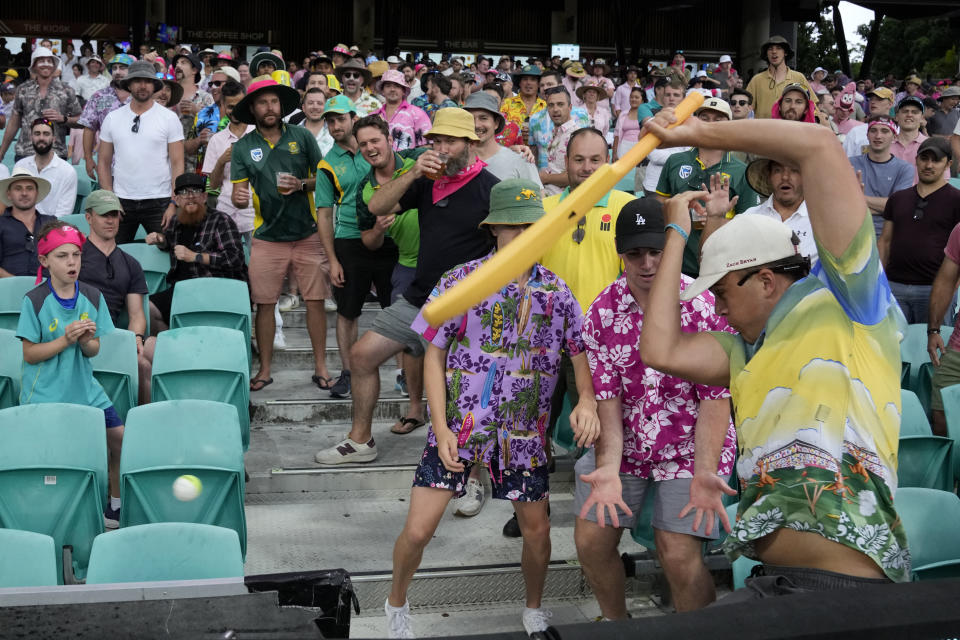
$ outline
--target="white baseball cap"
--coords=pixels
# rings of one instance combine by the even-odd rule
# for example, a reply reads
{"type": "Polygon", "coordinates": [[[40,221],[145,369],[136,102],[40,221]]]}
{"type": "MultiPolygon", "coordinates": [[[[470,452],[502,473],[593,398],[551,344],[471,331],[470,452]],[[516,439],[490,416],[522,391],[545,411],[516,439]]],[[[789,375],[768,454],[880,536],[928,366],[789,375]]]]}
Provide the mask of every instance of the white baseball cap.
{"type": "Polygon", "coordinates": [[[695,77],[708,77],[706,70],[702,70],[697,71],[695,77]]]}
{"type": "Polygon", "coordinates": [[[738,215],[707,238],[703,243],[699,277],[681,293],[680,299],[685,301],[693,299],[714,285],[728,273],[742,269],[766,265],[799,255],[799,240],[787,224],[759,215],[738,215]]]}
{"type": "Polygon", "coordinates": [[[720,57],[719,62],[720,64],[725,63],[732,63],[732,59],[730,55],[725,54],[720,57]]]}
{"type": "Polygon", "coordinates": [[[705,110],[711,110],[719,112],[725,115],[728,120],[733,120],[732,113],[729,103],[720,98],[714,97],[708,97],[695,112],[694,116],[705,110]]]}

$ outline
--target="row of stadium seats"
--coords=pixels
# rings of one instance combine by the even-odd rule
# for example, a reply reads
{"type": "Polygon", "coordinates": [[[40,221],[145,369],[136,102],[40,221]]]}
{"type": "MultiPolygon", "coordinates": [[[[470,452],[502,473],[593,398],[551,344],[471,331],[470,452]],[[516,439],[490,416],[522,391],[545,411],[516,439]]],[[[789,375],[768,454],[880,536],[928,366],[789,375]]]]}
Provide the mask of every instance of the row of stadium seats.
{"type": "MultiPolygon", "coordinates": [[[[5,442],[0,451],[0,528],[42,533],[54,539],[58,583],[86,576],[95,540],[104,532],[103,507],[107,498],[107,454],[102,411],[78,405],[52,403],[18,406],[0,411],[0,426],[5,442]]],[[[246,554],[245,486],[240,426],[234,406],[209,400],[178,400],[157,402],[131,409],[128,415],[120,464],[122,510],[120,529],[153,523],[184,522],[230,528],[238,542],[241,560],[246,554]],[[176,477],[187,474],[196,476],[204,487],[199,496],[191,501],[178,501],[171,490],[176,477]]],[[[0,580],[7,572],[6,561],[0,555],[0,580]]]]}
{"type": "MultiPolygon", "coordinates": [[[[86,584],[98,584],[243,577],[243,562],[237,533],[233,529],[203,524],[171,522],[135,526],[97,536],[93,541],[86,584]]],[[[57,552],[54,539],[48,535],[20,530],[0,529],[0,587],[23,587],[54,586],[58,584],[57,552]]]]}

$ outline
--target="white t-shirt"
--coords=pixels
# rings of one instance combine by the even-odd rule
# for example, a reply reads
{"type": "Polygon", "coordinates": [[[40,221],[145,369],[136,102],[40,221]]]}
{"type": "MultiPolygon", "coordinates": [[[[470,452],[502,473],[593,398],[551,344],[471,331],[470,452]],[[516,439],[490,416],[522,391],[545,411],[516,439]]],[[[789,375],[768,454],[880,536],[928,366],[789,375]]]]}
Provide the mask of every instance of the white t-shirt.
{"type": "Polygon", "coordinates": [[[536,165],[527,161],[519,154],[501,145],[497,153],[485,160],[487,165],[486,169],[501,181],[513,178],[520,178],[530,180],[536,183],[542,191],[543,187],[536,165]]]}
{"type": "Polygon", "coordinates": [[[27,156],[16,163],[15,168],[26,168],[32,173],[50,182],[51,189],[48,195],[41,201],[37,203],[36,207],[39,212],[59,218],[73,213],[76,202],[78,179],[76,171],[71,164],[52,153],[52,159],[42,171],[37,171],[36,156],[27,156]]]}
{"type": "Polygon", "coordinates": [[[643,183],[643,189],[646,194],[653,194],[656,190],[664,166],[668,158],[675,153],[686,151],[691,147],[675,147],[673,148],[661,148],[655,149],[646,157],[649,161],[647,166],[643,183]]]}
{"type": "Polygon", "coordinates": [[[774,208],[772,196],[760,204],[744,211],[743,215],[761,215],[784,223],[796,233],[800,241],[798,249],[801,255],[811,258],[811,266],[815,264],[819,258],[805,201],[801,203],[799,207],[787,220],[783,220],[779,212],[774,208]]]}
{"type": "MultiPolygon", "coordinates": [[[[88,73],[76,79],[77,93],[85,100],[89,100],[96,91],[98,91],[110,85],[111,77],[104,75],[99,75],[95,78],[91,78],[88,73]]],[[[71,70],[70,75],[73,75],[71,70]]]]}
{"type": "Polygon", "coordinates": [[[854,126],[846,135],[843,142],[844,151],[849,158],[859,156],[865,153],[865,148],[869,146],[869,140],[867,136],[868,126],[854,126]]]}
{"type": "Polygon", "coordinates": [[[124,199],[141,200],[168,197],[172,194],[171,170],[168,144],[184,140],[183,128],[179,119],[173,111],[154,103],[149,110],[141,114],[138,132],[132,131],[135,116],[130,103],[108,114],[103,122],[100,133],[101,140],[113,144],[114,149],[113,166],[113,189],[117,196],[124,199]]]}

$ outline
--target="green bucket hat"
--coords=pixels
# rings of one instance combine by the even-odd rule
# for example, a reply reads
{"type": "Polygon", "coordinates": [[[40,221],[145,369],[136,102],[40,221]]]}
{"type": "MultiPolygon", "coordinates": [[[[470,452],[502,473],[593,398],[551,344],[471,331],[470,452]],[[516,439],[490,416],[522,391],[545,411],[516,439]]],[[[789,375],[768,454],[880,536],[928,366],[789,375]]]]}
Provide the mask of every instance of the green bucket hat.
{"type": "Polygon", "coordinates": [[[479,225],[521,225],[532,224],[538,220],[545,214],[540,191],[540,187],[537,183],[524,179],[514,178],[499,182],[491,189],[489,204],[489,214],[479,225]]]}
{"type": "Polygon", "coordinates": [[[114,192],[100,189],[89,194],[86,199],[85,204],[85,209],[99,215],[104,215],[116,211],[123,212],[122,206],[118,198],[114,192]]]}
{"type": "Polygon", "coordinates": [[[337,95],[326,101],[323,113],[324,116],[331,113],[338,114],[343,114],[356,113],[356,107],[351,99],[344,95],[337,95]]]}

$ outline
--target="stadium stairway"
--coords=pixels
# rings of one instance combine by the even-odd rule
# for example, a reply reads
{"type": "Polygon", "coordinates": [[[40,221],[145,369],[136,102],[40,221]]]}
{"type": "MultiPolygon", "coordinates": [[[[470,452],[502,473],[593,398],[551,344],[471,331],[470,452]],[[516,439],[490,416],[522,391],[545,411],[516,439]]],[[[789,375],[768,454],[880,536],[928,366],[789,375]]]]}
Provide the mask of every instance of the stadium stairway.
{"type": "MultiPolygon", "coordinates": [[[[413,472],[425,445],[426,428],[401,437],[388,431],[408,403],[394,388],[396,363],[392,360],[381,367],[381,391],[372,430],[381,454],[374,463],[324,467],[314,463],[314,453],[341,440],[350,429],[351,401],[334,399],[311,383],[312,356],[305,326],[305,311],[301,308],[282,313],[287,349],[274,352],[273,384],[251,395],[253,423],[246,467],[250,477],[246,493],[248,537],[246,575],[321,569],[343,568],[350,571],[362,609],[351,630],[352,637],[385,637],[386,624],[382,606],[389,589],[392,546],[405,521],[413,472]]],[[[448,508],[410,591],[415,628],[422,636],[521,630],[519,611],[523,604],[523,583],[520,571],[521,540],[502,537],[501,528],[513,512],[508,503],[489,499],[481,513],[473,518],[459,518],[448,508]]],[[[556,472],[551,476],[552,560],[545,591],[545,605],[554,610],[554,624],[584,622],[600,613],[580,570],[573,541],[573,458],[559,449],[556,472]]],[[[661,614],[654,581],[648,577],[628,580],[628,603],[634,616],[661,614]]],[[[335,313],[328,313],[327,363],[333,377],[341,371],[335,336],[335,313]]],[[[368,303],[360,320],[360,334],[370,327],[380,308],[368,303]]],[[[624,534],[620,552],[637,553],[645,550],[624,534]]]]}

